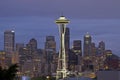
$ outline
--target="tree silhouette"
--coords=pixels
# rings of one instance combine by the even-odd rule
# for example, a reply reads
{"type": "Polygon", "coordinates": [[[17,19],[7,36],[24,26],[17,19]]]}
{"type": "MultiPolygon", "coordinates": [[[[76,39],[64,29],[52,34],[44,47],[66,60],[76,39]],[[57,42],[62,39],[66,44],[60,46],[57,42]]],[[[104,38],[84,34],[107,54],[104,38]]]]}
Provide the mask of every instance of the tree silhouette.
{"type": "Polygon", "coordinates": [[[11,65],[8,69],[2,69],[2,67],[0,67],[0,80],[14,80],[15,77],[18,70],[18,65],[16,64],[11,65]]]}

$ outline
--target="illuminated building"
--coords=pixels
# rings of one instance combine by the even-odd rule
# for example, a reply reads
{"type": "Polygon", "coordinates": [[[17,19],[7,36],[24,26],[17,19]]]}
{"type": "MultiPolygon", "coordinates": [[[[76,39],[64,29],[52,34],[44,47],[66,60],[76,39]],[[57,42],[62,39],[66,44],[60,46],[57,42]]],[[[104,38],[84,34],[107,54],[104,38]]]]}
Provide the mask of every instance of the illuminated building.
{"type": "Polygon", "coordinates": [[[60,49],[59,53],[58,62],[57,71],[56,80],[63,79],[66,77],[67,77],[67,68],[66,59],[66,55],[65,50],[66,52],[65,47],[65,38],[66,28],[66,24],[70,23],[69,22],[69,20],[68,20],[63,16],[62,16],[54,22],[56,22],[56,24],[58,24],[60,35],[60,49]]]}
{"type": "Polygon", "coordinates": [[[8,30],[4,32],[4,48],[5,52],[13,52],[14,50],[15,38],[15,32],[12,30],[8,30]]]}
{"type": "Polygon", "coordinates": [[[6,55],[5,60],[6,65],[9,66],[11,65],[12,61],[12,57],[14,53],[14,49],[15,41],[15,32],[12,30],[6,30],[4,33],[4,50],[6,55]]]}
{"type": "Polygon", "coordinates": [[[56,44],[54,36],[47,36],[46,39],[45,46],[46,56],[47,60],[46,58],[47,62],[48,63],[52,62],[53,58],[53,56],[56,52],[56,44]]]}
{"type": "MultiPolygon", "coordinates": [[[[52,69],[51,70],[52,66],[53,58],[56,53],[56,46],[55,37],[53,36],[46,36],[45,49],[46,55],[45,53],[46,61],[46,67],[48,66],[50,68],[46,68],[44,69],[48,69],[44,72],[46,72],[46,75],[51,75],[52,69]]],[[[52,71],[54,71],[57,69],[55,68],[53,69],[56,69],[52,71]]]]}
{"type": "Polygon", "coordinates": [[[69,53],[69,58],[68,65],[70,70],[75,71],[75,70],[78,71],[76,68],[76,66],[80,65],[82,62],[82,47],[81,40],[75,40],[74,39],[72,48],[69,53]]]}
{"type": "Polygon", "coordinates": [[[105,60],[104,63],[105,67],[107,67],[109,69],[114,70],[118,70],[119,68],[119,60],[120,60],[118,56],[114,54],[110,55],[108,55],[105,60]]]}
{"type": "MultiPolygon", "coordinates": [[[[73,41],[73,46],[72,46],[72,53],[74,53],[74,55],[71,55],[69,57],[71,57],[71,58],[69,58],[70,61],[73,60],[72,62],[74,61],[74,63],[75,64],[74,67],[76,71],[79,71],[80,69],[78,69],[77,67],[80,67],[82,63],[82,43],[81,43],[81,40],[75,40],[73,41]],[[73,57],[74,56],[74,57],[73,57]],[[73,59],[72,59],[73,58],[73,59]]],[[[71,54],[71,53],[70,53],[71,54]]]]}
{"type": "Polygon", "coordinates": [[[37,40],[33,38],[32,39],[31,38],[29,42],[26,46],[30,51],[32,51],[32,52],[37,50],[37,40]]]}
{"type": "Polygon", "coordinates": [[[35,63],[31,60],[26,60],[22,66],[21,71],[22,71],[22,75],[29,76],[30,77],[34,77],[34,64],[32,63],[35,63]]]}
{"type": "Polygon", "coordinates": [[[91,47],[92,39],[90,34],[88,32],[84,37],[84,56],[87,57],[91,56],[91,47]]]}
{"type": "Polygon", "coordinates": [[[105,48],[105,44],[102,40],[101,42],[99,42],[97,53],[98,54],[104,54],[105,48]]]}
{"type": "Polygon", "coordinates": [[[102,40],[100,43],[99,41],[99,47],[103,52],[105,49],[105,44],[102,40]]]}
{"type": "Polygon", "coordinates": [[[82,56],[82,47],[81,40],[74,40],[73,43],[73,49],[72,47],[74,54],[75,52],[77,56],[78,55],[82,56]]]}
{"type": "Polygon", "coordinates": [[[3,69],[4,68],[6,67],[5,59],[5,55],[6,55],[4,51],[0,51],[0,65],[3,69]]]}
{"type": "Polygon", "coordinates": [[[78,55],[75,55],[77,54],[73,52],[75,51],[71,50],[69,52],[68,63],[68,67],[69,71],[73,71],[73,73],[76,69],[75,68],[78,64],[78,55]]]}
{"type": "Polygon", "coordinates": [[[48,49],[54,50],[52,51],[56,51],[56,46],[55,37],[53,36],[47,36],[46,38],[45,47],[46,51],[48,49]]]}
{"type": "Polygon", "coordinates": [[[13,54],[12,52],[12,64],[20,63],[19,62],[19,56],[18,52],[14,52],[13,54]]]}
{"type": "Polygon", "coordinates": [[[89,33],[85,33],[87,34],[84,36],[84,46],[83,44],[84,48],[83,50],[84,52],[84,58],[83,63],[84,63],[83,67],[83,71],[93,71],[94,69],[94,63],[93,65],[95,58],[93,55],[95,55],[95,45],[96,44],[92,43],[92,38],[90,34],[89,33]]]}
{"type": "Polygon", "coordinates": [[[97,51],[95,44],[96,43],[91,43],[91,54],[92,56],[96,56],[96,49],[97,51]]]}
{"type": "Polygon", "coordinates": [[[112,51],[110,50],[105,50],[104,55],[107,57],[112,55],[112,51]]]}

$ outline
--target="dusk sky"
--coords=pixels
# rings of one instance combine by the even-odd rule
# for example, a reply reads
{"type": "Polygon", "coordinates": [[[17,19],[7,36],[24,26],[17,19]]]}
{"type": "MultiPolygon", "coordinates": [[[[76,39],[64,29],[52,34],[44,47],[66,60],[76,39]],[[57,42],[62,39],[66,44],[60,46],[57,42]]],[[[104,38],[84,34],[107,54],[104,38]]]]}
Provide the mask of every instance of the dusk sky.
{"type": "Polygon", "coordinates": [[[13,29],[15,30],[16,38],[16,43],[24,43],[26,44],[32,38],[33,38],[37,39],[39,48],[44,48],[45,37],[49,35],[51,35],[56,36],[56,40],[58,43],[59,37],[58,28],[54,21],[60,17],[62,13],[66,18],[68,18],[70,20],[70,24],[69,24],[66,26],[70,28],[70,34],[71,44],[73,40],[79,39],[83,41],[83,37],[88,31],[91,35],[94,43],[95,41],[97,47],[100,41],[104,41],[106,44],[106,49],[110,49],[112,50],[114,54],[116,54],[120,56],[120,43],[119,45],[120,37],[120,0],[0,0],[0,48],[2,51],[3,47],[3,39],[4,31],[13,29]]]}

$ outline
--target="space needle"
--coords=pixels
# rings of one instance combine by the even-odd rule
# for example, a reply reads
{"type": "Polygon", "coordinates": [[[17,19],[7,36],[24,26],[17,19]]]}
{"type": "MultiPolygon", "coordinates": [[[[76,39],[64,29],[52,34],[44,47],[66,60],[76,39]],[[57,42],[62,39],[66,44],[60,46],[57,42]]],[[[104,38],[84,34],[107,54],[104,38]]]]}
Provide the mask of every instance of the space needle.
{"type": "Polygon", "coordinates": [[[58,61],[57,69],[56,80],[65,79],[67,76],[67,68],[66,59],[65,46],[65,38],[66,26],[70,21],[69,20],[64,17],[66,16],[60,16],[59,19],[58,19],[55,21],[59,28],[60,40],[60,47],[58,61]]]}

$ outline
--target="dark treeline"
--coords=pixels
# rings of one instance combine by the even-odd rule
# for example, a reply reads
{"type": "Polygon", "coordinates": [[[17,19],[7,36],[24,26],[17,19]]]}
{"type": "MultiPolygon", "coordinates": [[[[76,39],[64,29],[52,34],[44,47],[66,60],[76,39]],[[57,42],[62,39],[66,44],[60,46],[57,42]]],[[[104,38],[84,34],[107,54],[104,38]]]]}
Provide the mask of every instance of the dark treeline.
{"type": "Polygon", "coordinates": [[[3,69],[0,65],[0,80],[14,80],[14,79],[16,76],[16,74],[18,70],[18,65],[16,64],[11,65],[8,69],[3,69]]]}

